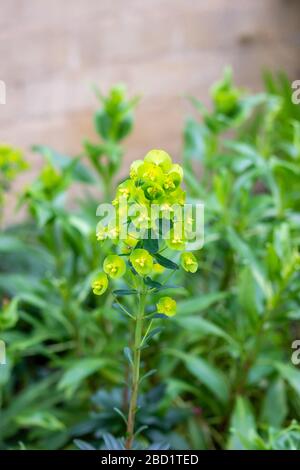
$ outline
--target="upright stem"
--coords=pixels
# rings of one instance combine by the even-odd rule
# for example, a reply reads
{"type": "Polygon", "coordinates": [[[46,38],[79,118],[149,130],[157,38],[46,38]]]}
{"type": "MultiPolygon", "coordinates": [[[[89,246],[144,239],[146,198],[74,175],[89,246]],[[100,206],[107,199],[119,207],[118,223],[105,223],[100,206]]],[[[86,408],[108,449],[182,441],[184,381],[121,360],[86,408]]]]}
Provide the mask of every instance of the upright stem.
{"type": "Polygon", "coordinates": [[[139,386],[140,374],[140,365],[141,349],[140,349],[142,338],[142,331],[146,297],[146,293],[143,287],[139,295],[139,303],[138,312],[136,318],[134,341],[134,349],[132,371],[132,375],[131,392],[129,410],[128,414],[127,429],[127,437],[125,445],[126,449],[131,449],[133,443],[134,437],[135,417],[137,409],[138,390],[139,386]]]}

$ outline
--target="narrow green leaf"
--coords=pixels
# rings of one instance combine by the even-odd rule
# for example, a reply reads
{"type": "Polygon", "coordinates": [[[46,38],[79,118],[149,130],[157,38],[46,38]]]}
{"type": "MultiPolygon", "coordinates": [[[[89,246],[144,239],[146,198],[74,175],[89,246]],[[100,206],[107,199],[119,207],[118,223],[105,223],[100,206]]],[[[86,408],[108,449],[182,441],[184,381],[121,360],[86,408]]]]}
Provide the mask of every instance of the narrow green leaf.
{"type": "Polygon", "coordinates": [[[212,293],[200,295],[180,302],[178,302],[177,309],[178,315],[187,315],[197,313],[202,311],[206,309],[212,305],[224,299],[229,294],[222,292],[215,292],[217,293],[212,293]]]}
{"type": "Polygon", "coordinates": [[[179,269],[178,265],[172,261],[165,257],[157,253],[155,253],[154,256],[158,263],[164,267],[168,269],[176,270],[179,269]]]}
{"type": "Polygon", "coordinates": [[[167,353],[179,358],[184,362],[186,369],[209,389],[212,393],[220,402],[224,404],[228,402],[229,396],[229,388],[227,380],[224,374],[218,369],[203,359],[195,356],[191,354],[184,353],[180,351],[174,350],[168,350],[167,353]]]}
{"type": "Polygon", "coordinates": [[[245,448],[242,440],[251,440],[255,437],[256,433],[256,425],[255,420],[250,404],[246,398],[239,396],[237,398],[230,422],[230,427],[231,435],[227,447],[230,450],[241,450],[245,448]]]}
{"type": "Polygon", "coordinates": [[[117,296],[130,295],[137,294],[138,292],[137,290],[133,289],[118,289],[113,291],[113,294],[117,296]]]}

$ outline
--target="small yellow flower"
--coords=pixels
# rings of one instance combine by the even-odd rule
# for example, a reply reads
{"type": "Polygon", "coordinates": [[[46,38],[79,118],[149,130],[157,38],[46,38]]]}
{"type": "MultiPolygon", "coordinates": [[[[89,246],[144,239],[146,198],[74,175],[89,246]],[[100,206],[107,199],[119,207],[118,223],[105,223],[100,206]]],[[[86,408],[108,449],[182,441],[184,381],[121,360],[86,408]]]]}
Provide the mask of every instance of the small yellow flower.
{"type": "Polygon", "coordinates": [[[165,176],[163,187],[164,188],[166,192],[172,192],[176,190],[179,186],[183,178],[183,171],[179,164],[173,164],[171,168],[167,174],[165,176]]]}
{"type": "Polygon", "coordinates": [[[153,259],[152,257],[147,250],[143,249],[136,249],[131,253],[130,257],[130,261],[132,264],[134,268],[137,273],[143,276],[147,275],[152,271],[153,265],[153,259]]]}
{"type": "Polygon", "coordinates": [[[130,167],[130,172],[129,174],[131,179],[135,180],[137,177],[137,172],[139,167],[143,164],[143,160],[137,160],[133,162],[130,167]]]}
{"type": "Polygon", "coordinates": [[[99,273],[92,283],[92,289],[94,294],[97,295],[101,295],[107,290],[108,284],[108,279],[106,274],[102,272],[103,273],[99,273]]]}
{"type": "Polygon", "coordinates": [[[159,184],[155,183],[147,183],[142,186],[146,198],[152,201],[159,199],[163,194],[163,190],[161,186],[159,184]]]}
{"type": "Polygon", "coordinates": [[[131,193],[134,189],[134,182],[129,179],[127,179],[117,187],[116,198],[117,202],[120,198],[128,199],[129,198],[131,193]]]}
{"type": "Polygon", "coordinates": [[[180,251],[185,249],[185,241],[183,236],[172,229],[169,233],[169,235],[166,240],[166,242],[167,246],[171,249],[180,251]]]}
{"type": "Polygon", "coordinates": [[[180,257],[181,265],[185,271],[189,272],[194,273],[197,271],[198,267],[198,263],[193,253],[189,252],[183,252],[180,257]]]}
{"type": "Polygon", "coordinates": [[[106,239],[108,236],[108,231],[107,227],[102,225],[100,221],[97,226],[96,233],[96,238],[98,241],[102,241],[106,239]]]}
{"type": "Polygon", "coordinates": [[[104,272],[110,276],[111,278],[115,279],[119,278],[125,274],[126,270],[126,266],[125,262],[123,258],[117,255],[110,255],[105,258],[103,265],[104,272]]]}
{"type": "Polygon", "coordinates": [[[165,296],[167,297],[162,297],[157,304],[157,312],[171,317],[172,315],[173,317],[176,313],[176,301],[170,297],[165,296]]]}
{"type": "Polygon", "coordinates": [[[161,183],[163,180],[163,173],[162,169],[158,166],[152,163],[150,163],[144,162],[143,164],[138,167],[137,174],[138,178],[141,183],[141,184],[150,183],[161,183]]]}
{"type": "Polygon", "coordinates": [[[144,159],[145,162],[154,164],[160,167],[165,173],[165,171],[169,171],[172,165],[172,160],[168,153],[162,150],[159,150],[155,149],[148,152],[144,159]]]}
{"type": "Polygon", "coordinates": [[[151,224],[151,219],[149,209],[145,206],[141,204],[135,204],[130,207],[129,211],[129,215],[134,226],[139,229],[145,229],[150,228],[151,224]]]}

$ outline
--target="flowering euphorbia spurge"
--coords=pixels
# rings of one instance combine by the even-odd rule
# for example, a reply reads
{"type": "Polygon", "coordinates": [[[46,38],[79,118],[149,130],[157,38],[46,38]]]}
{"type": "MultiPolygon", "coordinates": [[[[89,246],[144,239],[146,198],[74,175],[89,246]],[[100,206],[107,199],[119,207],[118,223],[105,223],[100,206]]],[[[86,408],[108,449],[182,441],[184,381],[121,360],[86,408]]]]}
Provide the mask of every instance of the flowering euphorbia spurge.
{"type": "Polygon", "coordinates": [[[118,186],[115,198],[112,203],[113,215],[109,220],[101,221],[97,227],[97,238],[101,243],[112,239],[115,252],[105,257],[102,271],[95,277],[92,288],[95,295],[104,295],[110,281],[126,284],[113,291],[117,303],[135,324],[132,351],[129,347],[125,348],[125,354],[129,361],[131,369],[130,398],[128,415],[126,419],[127,429],[125,447],[129,449],[133,448],[135,433],[135,417],[138,405],[138,392],[141,379],[140,374],[141,352],[146,343],[160,328],[151,329],[155,318],[168,318],[176,315],[176,301],[168,296],[159,294],[167,287],[172,287],[166,283],[174,272],[182,266],[185,271],[195,273],[198,266],[195,256],[187,250],[188,235],[194,222],[184,217],[185,193],[181,187],[183,179],[183,171],[180,165],[173,163],[171,157],[162,150],[151,150],[143,160],[137,160],[131,165],[130,177],[118,186]],[[133,295],[135,299],[133,312],[129,312],[119,299],[126,295],[133,295]],[[157,307],[152,307],[153,295],[157,298],[153,302],[157,307]]]}

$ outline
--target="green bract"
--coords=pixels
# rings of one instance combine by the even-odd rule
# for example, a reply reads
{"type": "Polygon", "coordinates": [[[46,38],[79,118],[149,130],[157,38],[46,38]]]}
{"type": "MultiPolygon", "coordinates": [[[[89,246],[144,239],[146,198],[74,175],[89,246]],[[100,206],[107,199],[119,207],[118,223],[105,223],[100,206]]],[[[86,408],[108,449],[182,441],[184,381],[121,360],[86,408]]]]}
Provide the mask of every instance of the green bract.
{"type": "Polygon", "coordinates": [[[231,71],[227,70],[223,79],[214,84],[211,89],[211,93],[214,104],[217,111],[223,114],[227,115],[231,115],[237,110],[240,97],[242,96],[241,90],[234,86],[233,87],[231,71]]]}
{"type": "Polygon", "coordinates": [[[146,198],[152,201],[157,200],[161,197],[163,196],[163,189],[159,184],[150,182],[151,183],[145,183],[142,187],[146,198]]]}
{"type": "Polygon", "coordinates": [[[154,149],[147,153],[144,160],[145,162],[154,164],[158,166],[165,172],[165,171],[169,171],[172,165],[172,161],[170,155],[169,157],[168,153],[162,150],[158,150],[154,149]]]}
{"type": "Polygon", "coordinates": [[[143,185],[148,183],[152,183],[163,184],[164,174],[161,168],[153,163],[149,163],[145,162],[139,166],[137,170],[137,174],[138,184],[143,185]]]}
{"type": "Polygon", "coordinates": [[[103,265],[104,272],[109,275],[112,279],[116,279],[121,277],[125,274],[126,270],[126,266],[125,262],[123,258],[117,255],[110,255],[105,258],[103,265]]]}
{"type": "Polygon", "coordinates": [[[137,160],[133,162],[130,167],[130,177],[133,181],[134,180],[137,178],[137,173],[139,166],[141,166],[143,164],[143,160],[137,160]]]}
{"type": "Polygon", "coordinates": [[[101,295],[107,290],[108,284],[108,278],[106,274],[102,272],[97,275],[92,284],[93,293],[96,295],[101,295]]]}
{"type": "Polygon", "coordinates": [[[169,233],[167,239],[166,237],[166,242],[167,246],[171,249],[180,251],[185,249],[185,242],[184,237],[182,234],[178,233],[172,229],[169,233]]]}
{"type": "Polygon", "coordinates": [[[134,268],[137,273],[143,276],[148,275],[152,271],[153,265],[153,259],[152,257],[147,250],[143,249],[136,249],[131,253],[130,257],[130,261],[132,264],[134,268]]]}
{"type": "Polygon", "coordinates": [[[189,272],[194,273],[197,271],[198,267],[198,263],[193,253],[189,252],[185,252],[181,254],[180,261],[181,261],[181,265],[185,271],[189,272]]]}
{"type": "Polygon", "coordinates": [[[160,299],[156,306],[157,306],[157,312],[171,317],[172,315],[173,317],[176,313],[176,301],[170,297],[166,296],[160,299]]]}

